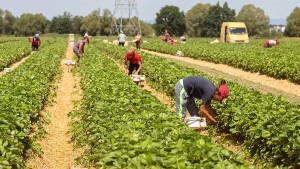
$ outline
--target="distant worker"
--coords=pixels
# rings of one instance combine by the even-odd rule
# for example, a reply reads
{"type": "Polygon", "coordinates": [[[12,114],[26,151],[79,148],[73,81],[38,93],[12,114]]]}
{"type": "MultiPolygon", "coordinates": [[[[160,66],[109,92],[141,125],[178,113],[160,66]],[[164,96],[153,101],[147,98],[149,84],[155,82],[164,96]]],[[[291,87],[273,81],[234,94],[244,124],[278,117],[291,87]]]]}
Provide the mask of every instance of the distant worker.
{"type": "Polygon", "coordinates": [[[186,40],[185,36],[181,36],[180,40],[181,38],[181,42],[186,42],[186,40]]]}
{"type": "Polygon", "coordinates": [[[124,59],[124,63],[126,71],[126,74],[131,75],[132,75],[133,71],[136,70],[135,74],[140,74],[140,72],[142,68],[142,60],[140,56],[133,50],[128,50],[126,53],[126,55],[124,59]],[[129,61],[129,65],[128,67],[128,63],[129,61]]]}
{"type": "Polygon", "coordinates": [[[136,49],[140,50],[140,48],[142,40],[141,36],[138,32],[137,35],[135,37],[136,49]]]}
{"type": "Polygon", "coordinates": [[[89,45],[89,41],[90,35],[89,37],[87,30],[84,35],[84,37],[87,37],[87,42],[89,45]]]}
{"type": "Polygon", "coordinates": [[[120,31],[120,34],[118,36],[119,46],[124,46],[125,42],[126,42],[126,38],[127,38],[123,32],[124,31],[120,31]]]}
{"type": "Polygon", "coordinates": [[[170,40],[170,44],[173,46],[177,45],[176,44],[176,43],[172,36],[168,39],[170,40]]]}
{"type": "Polygon", "coordinates": [[[168,42],[170,36],[168,32],[167,33],[167,29],[165,32],[164,39],[165,42],[168,42]]]}
{"type": "Polygon", "coordinates": [[[88,40],[88,39],[87,37],[83,37],[82,39],[78,41],[74,44],[73,51],[77,56],[77,64],[79,64],[80,59],[83,55],[84,57],[84,48],[85,44],[88,40]]]}
{"type": "Polygon", "coordinates": [[[272,48],[274,46],[275,47],[280,43],[279,40],[266,40],[263,44],[262,46],[265,48],[272,48]]]}
{"type": "Polygon", "coordinates": [[[195,116],[199,116],[199,110],[195,102],[194,98],[201,99],[202,101],[200,108],[201,115],[205,117],[207,120],[216,125],[218,122],[213,118],[217,115],[211,106],[211,99],[216,100],[221,103],[224,98],[228,97],[228,89],[226,85],[226,81],[222,79],[218,88],[210,81],[208,79],[201,76],[188,76],[178,81],[175,86],[176,102],[176,113],[180,116],[181,120],[184,120],[186,116],[186,108],[189,112],[191,117],[195,116]]]}
{"type": "Polygon", "coordinates": [[[39,36],[39,34],[36,34],[32,37],[27,38],[29,39],[29,40],[32,44],[32,51],[38,51],[41,44],[41,40],[39,36]]]}

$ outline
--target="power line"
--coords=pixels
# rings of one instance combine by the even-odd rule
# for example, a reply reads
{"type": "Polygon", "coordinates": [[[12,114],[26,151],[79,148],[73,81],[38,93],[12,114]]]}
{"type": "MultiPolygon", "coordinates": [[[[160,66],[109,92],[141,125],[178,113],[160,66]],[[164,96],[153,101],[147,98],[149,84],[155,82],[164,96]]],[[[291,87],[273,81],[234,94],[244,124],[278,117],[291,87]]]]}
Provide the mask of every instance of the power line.
{"type": "Polygon", "coordinates": [[[115,2],[113,14],[113,20],[111,25],[110,34],[111,35],[115,35],[120,33],[120,31],[126,32],[128,34],[136,34],[134,33],[140,32],[141,34],[141,29],[138,14],[137,1],[135,0],[115,0],[115,2]]]}

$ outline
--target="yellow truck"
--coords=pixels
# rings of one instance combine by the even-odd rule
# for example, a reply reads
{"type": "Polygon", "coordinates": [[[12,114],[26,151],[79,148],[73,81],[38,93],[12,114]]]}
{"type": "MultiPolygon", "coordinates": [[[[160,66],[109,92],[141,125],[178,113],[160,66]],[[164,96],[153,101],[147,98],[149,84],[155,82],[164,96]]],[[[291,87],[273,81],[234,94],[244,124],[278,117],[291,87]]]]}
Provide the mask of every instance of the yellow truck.
{"type": "Polygon", "coordinates": [[[244,22],[223,22],[221,29],[220,41],[222,42],[235,43],[249,43],[249,39],[246,26],[244,22]]]}

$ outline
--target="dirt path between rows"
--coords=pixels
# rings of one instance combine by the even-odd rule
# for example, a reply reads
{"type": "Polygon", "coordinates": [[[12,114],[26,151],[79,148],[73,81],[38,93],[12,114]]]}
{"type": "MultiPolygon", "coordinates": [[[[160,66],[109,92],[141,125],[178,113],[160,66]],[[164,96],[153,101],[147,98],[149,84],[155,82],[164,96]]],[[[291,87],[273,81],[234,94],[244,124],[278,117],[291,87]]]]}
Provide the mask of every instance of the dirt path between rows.
{"type": "MultiPolygon", "coordinates": [[[[176,113],[175,102],[171,100],[173,99],[172,98],[167,96],[166,95],[159,92],[158,92],[146,83],[148,82],[146,81],[140,84],[142,84],[141,86],[139,83],[139,85],[143,90],[147,90],[148,91],[154,96],[162,103],[168,107],[169,107],[172,112],[176,113]]],[[[233,145],[231,142],[231,140],[227,140],[224,138],[219,137],[221,136],[211,136],[206,129],[202,131],[197,131],[198,133],[204,135],[209,136],[211,137],[213,142],[220,145],[224,146],[225,148],[229,150],[237,153],[241,153],[243,150],[243,148],[239,146],[233,145]],[[223,140],[223,142],[221,144],[219,140],[223,140]]],[[[115,62],[119,68],[125,72],[125,70],[124,66],[123,66],[111,57],[111,60],[115,62]]],[[[187,116],[189,116],[188,114],[187,116]]]]}
{"type": "Polygon", "coordinates": [[[258,73],[253,73],[241,70],[227,65],[211,63],[212,62],[207,62],[186,57],[180,57],[172,55],[160,53],[152,51],[141,49],[141,51],[162,57],[167,58],[190,67],[195,68],[209,75],[215,76],[234,81],[240,84],[240,85],[252,88],[263,93],[270,93],[277,96],[281,95],[285,97],[289,101],[295,104],[300,104],[300,85],[297,85],[286,80],[275,79],[258,73]]]}
{"type": "MultiPolygon", "coordinates": [[[[73,76],[72,73],[68,73],[65,65],[64,64],[64,60],[61,60],[61,66],[63,67],[63,71],[61,79],[57,85],[57,94],[54,100],[53,105],[46,105],[45,110],[41,114],[44,116],[49,116],[50,124],[45,125],[46,134],[45,138],[40,139],[39,142],[44,153],[39,157],[28,161],[27,167],[35,169],[67,169],[74,168],[74,159],[82,153],[78,150],[74,151],[73,149],[73,145],[71,141],[71,134],[66,134],[70,129],[69,123],[71,119],[68,117],[68,113],[73,110],[74,102],[81,99],[81,91],[79,88],[79,77],[73,76]]],[[[73,57],[72,46],[73,48],[74,43],[70,42],[66,54],[66,59],[71,60],[73,57]]]]}
{"type": "MultiPolygon", "coordinates": [[[[9,66],[10,70],[11,71],[27,60],[31,55],[29,55],[23,58],[19,61],[15,63],[13,63],[13,64],[9,66]]],[[[6,72],[2,71],[0,73],[0,77],[4,75],[6,72]]]]}

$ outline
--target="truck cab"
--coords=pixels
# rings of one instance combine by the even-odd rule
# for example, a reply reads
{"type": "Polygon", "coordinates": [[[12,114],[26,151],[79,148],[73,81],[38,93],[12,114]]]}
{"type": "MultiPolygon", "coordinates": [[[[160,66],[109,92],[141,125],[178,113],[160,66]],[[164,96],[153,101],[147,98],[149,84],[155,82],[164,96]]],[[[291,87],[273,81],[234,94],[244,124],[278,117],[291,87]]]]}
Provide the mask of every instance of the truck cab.
{"type": "Polygon", "coordinates": [[[246,26],[244,22],[223,22],[221,29],[220,41],[222,42],[233,43],[249,43],[249,39],[247,30],[246,26]]]}

